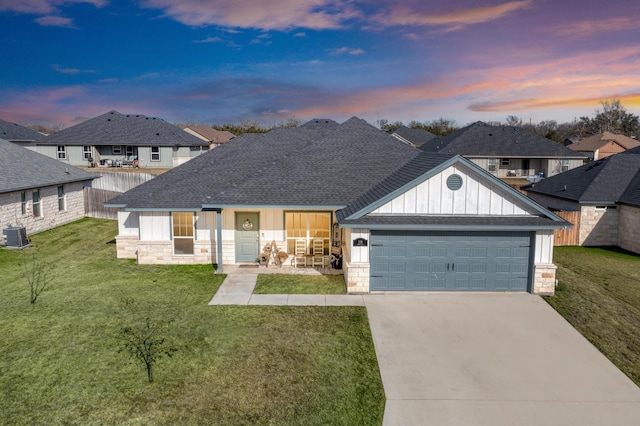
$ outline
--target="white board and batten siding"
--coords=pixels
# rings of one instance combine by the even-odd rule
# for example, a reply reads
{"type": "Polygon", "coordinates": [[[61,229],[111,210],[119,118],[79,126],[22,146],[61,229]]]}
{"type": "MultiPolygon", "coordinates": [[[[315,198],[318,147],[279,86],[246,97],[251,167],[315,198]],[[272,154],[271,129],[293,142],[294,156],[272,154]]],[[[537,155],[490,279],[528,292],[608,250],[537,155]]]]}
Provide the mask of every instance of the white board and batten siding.
{"type": "Polygon", "coordinates": [[[421,214],[444,215],[468,215],[521,216],[534,214],[533,209],[497,185],[461,164],[457,164],[445,170],[412,188],[372,212],[376,214],[421,214]],[[454,174],[461,176],[463,180],[462,186],[459,190],[453,191],[447,188],[447,178],[454,174]]]}
{"type": "Polygon", "coordinates": [[[139,217],[140,233],[140,241],[169,241],[171,238],[171,217],[170,212],[141,212],[139,217]]]}
{"type": "Polygon", "coordinates": [[[538,265],[541,264],[552,264],[553,262],[554,230],[540,230],[536,232],[535,243],[535,249],[534,264],[538,265]]]}

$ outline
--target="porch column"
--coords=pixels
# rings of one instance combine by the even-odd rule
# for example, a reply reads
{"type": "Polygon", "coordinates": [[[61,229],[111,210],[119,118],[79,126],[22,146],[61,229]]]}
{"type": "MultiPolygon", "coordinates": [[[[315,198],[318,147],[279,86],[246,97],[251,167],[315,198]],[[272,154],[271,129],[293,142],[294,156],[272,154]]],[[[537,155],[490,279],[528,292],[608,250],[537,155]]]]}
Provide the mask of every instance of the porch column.
{"type": "Polygon", "coordinates": [[[222,221],[221,208],[216,211],[216,222],[217,228],[216,232],[217,248],[217,273],[223,273],[222,257],[222,221]]]}

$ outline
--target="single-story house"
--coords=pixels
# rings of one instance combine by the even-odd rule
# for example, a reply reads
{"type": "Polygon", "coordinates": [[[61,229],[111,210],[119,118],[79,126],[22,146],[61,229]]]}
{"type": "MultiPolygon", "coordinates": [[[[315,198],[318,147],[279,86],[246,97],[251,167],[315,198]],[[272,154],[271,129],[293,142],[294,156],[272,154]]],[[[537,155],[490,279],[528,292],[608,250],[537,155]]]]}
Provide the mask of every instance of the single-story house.
{"type": "Polygon", "coordinates": [[[580,166],[586,159],[586,155],[571,150],[560,144],[519,127],[505,126],[495,126],[480,122],[476,122],[451,134],[428,141],[419,148],[424,151],[462,155],[493,175],[502,178],[525,178],[529,176],[552,176],[580,166]]]}
{"type": "Polygon", "coordinates": [[[405,126],[401,126],[393,132],[392,131],[391,135],[404,142],[410,144],[414,146],[419,147],[432,140],[438,136],[426,130],[418,128],[410,128],[405,126]]]}
{"type": "Polygon", "coordinates": [[[640,142],[627,136],[607,132],[603,132],[578,141],[566,146],[570,149],[583,154],[591,160],[596,160],[640,146],[640,142]]]}
{"type": "MultiPolygon", "coordinates": [[[[84,217],[85,212],[83,188],[91,185],[92,180],[99,176],[62,163],[8,141],[0,139],[0,228],[25,227],[28,235],[49,229],[84,217]]],[[[0,244],[5,244],[4,238],[0,235],[0,244]]]]}
{"type": "Polygon", "coordinates": [[[217,130],[207,125],[190,125],[183,128],[183,130],[209,143],[209,150],[219,146],[235,137],[233,133],[226,131],[217,130]]]}
{"type": "Polygon", "coordinates": [[[125,165],[149,168],[172,168],[208,150],[208,143],[159,118],[141,115],[123,114],[116,111],[111,111],[53,134],[36,143],[36,151],[72,166],[121,166],[125,165]]]}
{"type": "Polygon", "coordinates": [[[46,135],[15,123],[0,120],[0,139],[6,140],[23,146],[30,146],[35,142],[44,139],[46,135]]]}
{"type": "Polygon", "coordinates": [[[221,272],[225,264],[256,264],[264,247],[273,245],[288,253],[291,264],[329,267],[330,260],[342,259],[330,265],[342,268],[349,292],[454,290],[459,291],[527,291],[543,294],[553,294],[556,268],[552,262],[553,230],[571,225],[459,155],[423,153],[355,117],[341,124],[325,119],[314,120],[292,129],[277,129],[264,134],[244,134],[105,203],[106,207],[118,208],[117,257],[137,259],[138,263],[186,264],[215,263],[221,272]]]}
{"type": "Polygon", "coordinates": [[[580,212],[574,226],[579,228],[577,244],[587,246],[617,246],[640,254],[640,147],[588,163],[580,167],[523,188],[529,197],[549,209],[559,211],[580,212]]]}

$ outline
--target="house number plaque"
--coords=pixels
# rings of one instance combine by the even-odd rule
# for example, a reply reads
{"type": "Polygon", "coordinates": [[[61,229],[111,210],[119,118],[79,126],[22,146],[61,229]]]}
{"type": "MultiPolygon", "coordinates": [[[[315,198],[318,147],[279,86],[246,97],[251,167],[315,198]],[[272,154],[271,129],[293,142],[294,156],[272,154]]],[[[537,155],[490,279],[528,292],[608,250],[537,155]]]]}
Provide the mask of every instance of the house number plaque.
{"type": "Polygon", "coordinates": [[[366,239],[362,238],[357,238],[353,240],[353,246],[356,247],[365,247],[368,245],[368,241],[366,239]]]}

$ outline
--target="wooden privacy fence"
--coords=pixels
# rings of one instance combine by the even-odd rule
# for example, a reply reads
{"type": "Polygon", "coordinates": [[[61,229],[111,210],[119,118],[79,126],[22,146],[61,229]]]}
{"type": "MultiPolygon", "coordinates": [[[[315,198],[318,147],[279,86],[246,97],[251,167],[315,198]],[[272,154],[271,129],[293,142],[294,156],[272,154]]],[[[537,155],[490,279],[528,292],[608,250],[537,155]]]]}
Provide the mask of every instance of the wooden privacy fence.
{"type": "Polygon", "coordinates": [[[103,203],[121,194],[121,192],[85,187],[84,190],[85,215],[94,218],[117,219],[117,215],[118,209],[112,208],[108,209],[104,207],[103,203]]]}
{"type": "Polygon", "coordinates": [[[85,216],[108,219],[117,219],[117,215],[118,209],[112,208],[108,209],[104,207],[103,203],[155,177],[154,175],[146,173],[114,172],[106,172],[99,178],[94,180],[91,187],[84,187],[85,216]]]}
{"type": "Polygon", "coordinates": [[[560,229],[554,231],[554,246],[570,246],[579,245],[580,214],[580,211],[557,211],[556,214],[567,221],[573,224],[573,228],[564,230],[560,229]]]}

